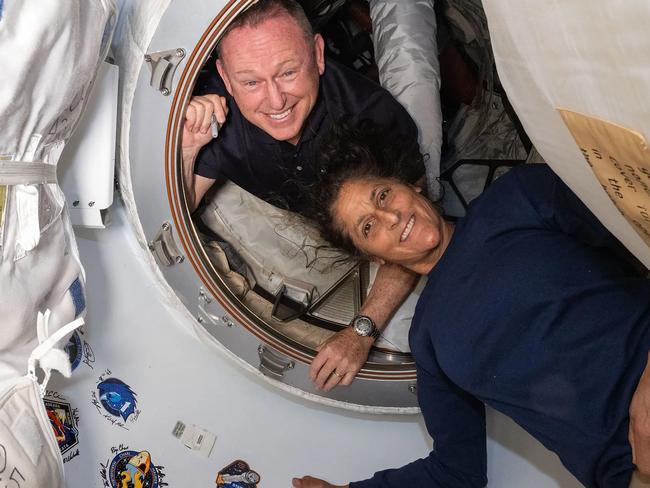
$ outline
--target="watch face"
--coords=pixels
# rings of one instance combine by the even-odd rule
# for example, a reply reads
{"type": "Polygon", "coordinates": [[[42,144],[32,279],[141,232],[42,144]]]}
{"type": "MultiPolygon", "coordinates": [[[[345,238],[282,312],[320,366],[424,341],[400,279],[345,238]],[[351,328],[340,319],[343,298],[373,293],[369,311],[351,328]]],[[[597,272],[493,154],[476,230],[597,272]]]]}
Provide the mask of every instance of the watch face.
{"type": "Polygon", "coordinates": [[[357,333],[361,336],[367,337],[373,332],[374,326],[371,320],[366,317],[362,316],[355,319],[354,324],[354,328],[357,333]]]}

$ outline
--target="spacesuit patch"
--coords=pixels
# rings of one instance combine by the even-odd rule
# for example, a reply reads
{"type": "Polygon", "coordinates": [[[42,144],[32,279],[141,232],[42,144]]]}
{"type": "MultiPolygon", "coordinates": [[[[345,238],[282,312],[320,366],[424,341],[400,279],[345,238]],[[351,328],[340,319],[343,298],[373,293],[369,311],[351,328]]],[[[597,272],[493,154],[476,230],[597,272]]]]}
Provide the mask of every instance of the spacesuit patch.
{"type": "Polygon", "coordinates": [[[255,471],[251,470],[249,464],[241,460],[236,460],[221,470],[220,470],[216,479],[217,488],[256,488],[261,479],[260,475],[255,471]]]}

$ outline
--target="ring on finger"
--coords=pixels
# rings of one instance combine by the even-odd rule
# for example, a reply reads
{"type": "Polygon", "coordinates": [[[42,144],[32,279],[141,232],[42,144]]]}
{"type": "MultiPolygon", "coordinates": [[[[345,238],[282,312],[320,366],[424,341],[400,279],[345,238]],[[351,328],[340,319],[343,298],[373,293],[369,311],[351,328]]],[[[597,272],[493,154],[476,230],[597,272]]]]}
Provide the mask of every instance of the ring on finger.
{"type": "Polygon", "coordinates": [[[336,377],[340,379],[343,378],[344,374],[342,374],[338,373],[336,370],[331,373],[336,376],[336,377]]]}

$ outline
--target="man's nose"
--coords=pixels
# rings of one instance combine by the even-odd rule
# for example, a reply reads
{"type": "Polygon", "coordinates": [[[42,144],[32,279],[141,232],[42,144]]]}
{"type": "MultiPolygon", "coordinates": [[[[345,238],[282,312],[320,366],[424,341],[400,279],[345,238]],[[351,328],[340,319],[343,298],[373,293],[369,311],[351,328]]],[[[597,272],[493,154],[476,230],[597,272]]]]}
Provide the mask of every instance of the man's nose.
{"type": "Polygon", "coordinates": [[[268,84],[268,98],[271,109],[278,110],[283,109],[285,105],[285,97],[279,85],[274,81],[273,81],[268,84]]]}
{"type": "Polygon", "coordinates": [[[400,214],[398,210],[388,209],[377,209],[376,211],[379,219],[389,228],[393,228],[399,223],[400,219],[400,214]]]}

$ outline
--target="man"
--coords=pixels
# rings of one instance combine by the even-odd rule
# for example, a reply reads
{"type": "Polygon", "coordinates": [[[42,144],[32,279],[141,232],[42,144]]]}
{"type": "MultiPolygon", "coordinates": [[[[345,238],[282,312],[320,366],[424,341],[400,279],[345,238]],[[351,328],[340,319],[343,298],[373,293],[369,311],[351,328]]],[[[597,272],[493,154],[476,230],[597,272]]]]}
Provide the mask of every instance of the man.
{"type": "MultiPolygon", "coordinates": [[[[192,99],[186,112],[182,145],[185,184],[190,207],[194,211],[205,193],[219,177],[226,177],[253,194],[277,206],[300,212],[303,206],[301,187],[316,180],[316,158],[320,142],[334,121],[343,118],[353,123],[368,119],[390,127],[396,137],[417,141],[417,129],[405,110],[386,91],[352,71],[325,60],[323,37],[314,34],[302,8],[292,0],[261,0],[239,16],[223,35],[218,47],[219,57],[216,66],[223,83],[219,80],[192,99]],[[211,125],[215,118],[219,125],[219,136],[214,140],[211,125]]],[[[381,266],[369,295],[353,325],[337,333],[325,343],[312,363],[310,375],[316,386],[327,391],[339,384],[349,385],[365,361],[372,345],[394,311],[410,293],[417,279],[414,274],[397,266],[381,266]]]]}

